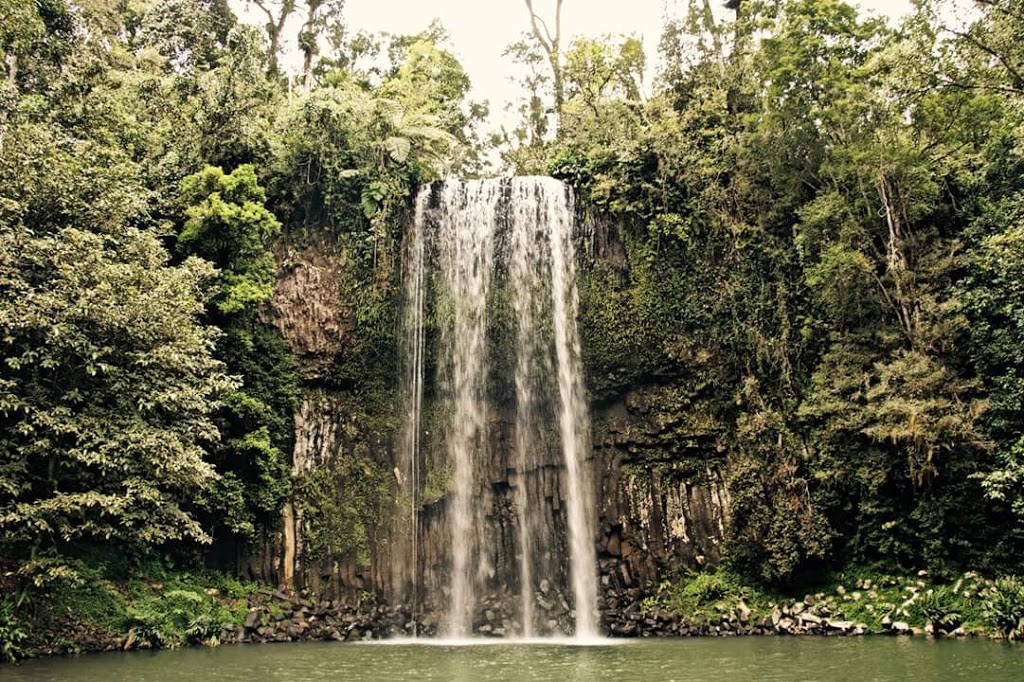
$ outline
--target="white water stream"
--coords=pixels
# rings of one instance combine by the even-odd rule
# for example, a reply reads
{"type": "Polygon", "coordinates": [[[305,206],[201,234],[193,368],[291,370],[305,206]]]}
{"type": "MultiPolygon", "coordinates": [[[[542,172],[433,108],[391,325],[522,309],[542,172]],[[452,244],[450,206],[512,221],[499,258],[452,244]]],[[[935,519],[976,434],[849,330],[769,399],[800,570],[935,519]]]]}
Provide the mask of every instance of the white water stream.
{"type": "MultiPolygon", "coordinates": [[[[535,635],[534,599],[554,561],[567,568],[577,638],[594,638],[598,633],[596,556],[594,546],[592,481],[588,470],[590,425],[582,374],[574,243],[575,209],[568,187],[552,178],[528,177],[508,180],[448,181],[421,194],[407,258],[405,333],[406,372],[403,377],[407,426],[401,444],[408,452],[402,463],[411,481],[412,524],[418,524],[416,489],[421,451],[419,433],[423,413],[424,305],[430,264],[425,254],[434,248],[439,277],[435,314],[437,326],[438,393],[448,406],[444,437],[449,470],[449,491],[445,502],[450,534],[450,557],[445,635],[462,639],[472,634],[473,616],[482,586],[494,572],[487,559],[489,543],[480,495],[491,454],[488,450],[489,322],[489,301],[498,262],[507,264],[507,281],[515,325],[512,369],[515,389],[514,489],[521,637],[535,635]],[[558,468],[565,527],[560,534],[542,516],[546,509],[540,484],[548,439],[557,438],[558,468]],[[569,557],[556,545],[562,537],[569,557]]],[[[412,538],[413,547],[404,551],[415,563],[417,530],[405,533],[412,538]]]]}

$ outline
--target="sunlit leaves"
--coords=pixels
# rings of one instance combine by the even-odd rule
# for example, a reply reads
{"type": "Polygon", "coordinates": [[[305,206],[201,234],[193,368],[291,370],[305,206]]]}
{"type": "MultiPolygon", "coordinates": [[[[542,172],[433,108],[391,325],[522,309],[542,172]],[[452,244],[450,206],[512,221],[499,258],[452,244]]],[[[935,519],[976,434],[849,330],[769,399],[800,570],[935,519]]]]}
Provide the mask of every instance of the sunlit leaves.
{"type": "Polygon", "coordinates": [[[220,168],[210,167],[183,180],[181,198],[187,206],[188,220],[178,238],[179,249],[205,258],[221,269],[216,304],[222,313],[237,313],[270,298],[276,264],[269,248],[270,241],[280,230],[280,222],[264,207],[265,195],[258,183],[252,166],[244,164],[227,175],[220,168]]]}

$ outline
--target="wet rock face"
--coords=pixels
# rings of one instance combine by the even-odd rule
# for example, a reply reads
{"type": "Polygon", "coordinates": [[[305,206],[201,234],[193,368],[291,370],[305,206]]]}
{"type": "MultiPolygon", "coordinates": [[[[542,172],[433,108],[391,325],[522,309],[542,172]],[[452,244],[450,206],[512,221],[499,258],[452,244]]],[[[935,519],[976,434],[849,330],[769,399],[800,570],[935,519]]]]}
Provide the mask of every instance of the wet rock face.
{"type": "Polygon", "coordinates": [[[250,607],[243,625],[221,634],[221,641],[225,643],[266,643],[301,641],[350,641],[421,636],[433,636],[437,634],[436,619],[421,616],[402,606],[389,607],[382,605],[333,600],[313,600],[281,592],[263,593],[250,600],[250,607]]]}
{"type": "MultiPolygon", "coordinates": [[[[712,565],[721,559],[729,497],[717,461],[663,462],[635,452],[635,443],[620,434],[595,446],[592,463],[598,508],[595,542],[603,584],[619,591],[643,590],[667,569],[712,565]]],[[[477,559],[482,573],[482,593],[519,595],[515,486],[526,485],[535,491],[534,499],[542,500],[545,531],[555,539],[555,551],[538,559],[535,575],[550,583],[553,589],[568,594],[566,510],[560,469],[554,461],[520,476],[509,463],[511,442],[508,422],[494,423],[489,446],[492,455],[488,478],[475,497],[492,541],[477,559]]],[[[344,457],[352,448],[340,426],[349,418],[344,404],[327,393],[309,392],[297,413],[295,464],[297,473],[325,465],[334,457],[344,457]]],[[[425,589],[420,595],[441,594],[447,580],[449,529],[444,496],[425,505],[420,516],[419,576],[425,589]]],[[[387,546],[373,547],[371,568],[359,575],[344,559],[328,569],[340,574],[335,578],[317,582],[322,587],[352,592],[371,589],[389,595],[387,546]]],[[[287,518],[292,527],[285,540],[299,544],[283,557],[295,566],[293,587],[313,586],[301,570],[301,519],[287,518]]],[[[564,631],[570,619],[556,609],[545,608],[550,598],[541,594],[537,610],[536,630],[564,631]]],[[[504,618],[519,618],[519,606],[509,606],[498,621],[488,623],[495,629],[507,629],[504,618]]],[[[423,604],[428,608],[442,604],[423,604]]]]}
{"type": "MultiPolygon", "coordinates": [[[[243,625],[220,635],[223,643],[305,641],[309,640],[352,641],[420,636],[430,637],[443,633],[443,614],[418,610],[405,605],[382,605],[332,600],[314,600],[283,593],[264,592],[253,597],[243,625]]],[[[867,633],[866,625],[813,614],[787,606],[776,607],[770,615],[756,616],[741,605],[738,609],[724,608],[712,615],[693,619],[663,610],[648,610],[643,607],[641,589],[631,589],[616,595],[606,590],[602,611],[602,629],[612,637],[703,636],[774,636],[778,635],[859,636],[867,633]]],[[[522,631],[517,615],[518,602],[505,593],[492,593],[482,597],[473,614],[472,632],[474,636],[501,638],[518,636],[522,631]]],[[[536,636],[566,636],[572,634],[574,615],[566,596],[543,583],[534,596],[541,616],[536,636]]],[[[896,623],[888,630],[892,634],[913,634],[903,623],[896,623]]]]}
{"type": "MultiPolygon", "coordinates": [[[[595,430],[595,447],[592,462],[598,512],[595,525],[595,545],[601,584],[638,603],[650,584],[669,572],[715,564],[721,559],[727,521],[728,493],[716,456],[667,462],[650,455],[659,450],[653,435],[639,453],[633,435],[604,433],[601,426],[595,430]]],[[[488,530],[484,534],[494,540],[477,559],[483,573],[482,592],[511,596],[506,615],[518,619],[518,522],[515,503],[515,486],[528,485],[534,492],[530,497],[542,501],[544,530],[554,540],[554,552],[538,558],[534,578],[561,594],[570,595],[563,481],[557,452],[548,453],[545,465],[519,476],[512,464],[513,429],[507,420],[494,419],[488,446],[491,456],[487,482],[474,496],[488,530]]],[[[445,498],[425,507],[421,517],[420,577],[426,593],[442,594],[447,584],[447,547],[449,530],[445,498]]],[[[538,591],[536,631],[567,632],[572,620],[560,612],[549,618],[547,604],[558,601],[538,591]]],[[[626,412],[625,422],[634,434],[644,430],[643,420],[626,412]]],[[[434,443],[431,449],[443,453],[443,448],[434,443]]],[[[425,608],[444,606],[426,602],[425,608]]]]}

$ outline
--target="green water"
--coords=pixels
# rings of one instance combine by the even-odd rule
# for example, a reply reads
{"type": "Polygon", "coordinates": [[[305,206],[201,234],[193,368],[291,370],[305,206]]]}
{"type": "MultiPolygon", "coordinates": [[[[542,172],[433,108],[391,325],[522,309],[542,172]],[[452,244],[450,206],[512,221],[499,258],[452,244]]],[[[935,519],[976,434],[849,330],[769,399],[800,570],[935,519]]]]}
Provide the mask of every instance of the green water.
{"type": "Polygon", "coordinates": [[[0,667],[2,682],[351,682],[355,681],[552,682],[679,682],[775,680],[810,682],[926,681],[1021,682],[1024,678],[1024,646],[984,641],[935,641],[881,638],[749,638],[717,639],[635,640],[608,646],[569,646],[548,644],[451,646],[404,644],[303,644],[231,646],[152,653],[103,654],[25,662],[19,667],[0,667]]]}

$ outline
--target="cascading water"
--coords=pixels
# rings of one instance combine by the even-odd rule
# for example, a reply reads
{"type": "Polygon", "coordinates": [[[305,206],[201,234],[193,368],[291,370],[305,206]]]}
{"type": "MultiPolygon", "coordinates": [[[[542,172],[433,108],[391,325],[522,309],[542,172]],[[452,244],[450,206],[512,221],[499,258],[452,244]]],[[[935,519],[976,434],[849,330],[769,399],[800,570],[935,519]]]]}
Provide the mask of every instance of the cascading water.
{"type": "Polygon", "coordinates": [[[436,236],[450,305],[451,326],[442,327],[441,342],[444,366],[450,374],[445,382],[453,397],[448,428],[448,449],[453,470],[453,489],[450,503],[451,559],[450,604],[447,627],[449,636],[462,637],[471,633],[476,581],[473,559],[480,561],[478,548],[479,524],[472,501],[477,479],[477,470],[486,450],[485,423],[487,371],[486,324],[486,303],[492,268],[493,238],[501,187],[495,183],[467,183],[445,182],[440,197],[441,215],[436,236]]]}
{"type": "Polygon", "coordinates": [[[538,330],[538,320],[543,319],[551,297],[544,295],[542,274],[546,262],[544,249],[546,238],[535,198],[520,195],[531,185],[520,182],[513,184],[511,202],[512,218],[510,227],[511,253],[508,266],[516,328],[515,394],[516,398],[515,441],[515,460],[517,471],[515,497],[518,520],[520,603],[523,637],[533,637],[535,628],[534,583],[535,568],[538,563],[536,536],[542,536],[543,525],[537,522],[535,510],[540,501],[536,492],[531,490],[529,474],[543,465],[542,426],[544,420],[542,394],[538,392],[538,378],[551,375],[551,361],[538,330]]]}
{"type": "MultiPolygon", "coordinates": [[[[435,304],[432,318],[437,327],[437,399],[447,417],[440,422],[447,488],[443,506],[448,528],[447,579],[436,602],[447,602],[446,635],[459,638],[472,634],[474,610],[485,583],[496,574],[491,561],[496,543],[509,540],[488,511],[494,504],[494,466],[515,468],[507,478],[514,491],[516,562],[521,636],[533,636],[536,630],[535,599],[550,588],[550,577],[563,576],[575,608],[575,630],[578,638],[597,635],[597,576],[593,529],[593,493],[588,467],[590,426],[582,377],[574,242],[575,210],[568,188],[553,178],[532,178],[462,182],[450,180],[425,190],[418,199],[416,218],[407,253],[405,335],[406,423],[400,445],[409,451],[400,460],[399,482],[408,476],[412,507],[410,523],[418,524],[420,437],[423,401],[425,298],[429,283],[433,283],[435,304]],[[514,377],[515,438],[508,462],[489,450],[488,421],[497,410],[493,386],[514,377]],[[509,308],[514,331],[506,340],[492,329],[502,300],[509,308]],[[515,377],[491,376],[492,353],[511,355],[508,371],[515,377]],[[435,262],[439,277],[435,280],[425,275],[435,262]],[[561,491],[550,491],[552,479],[561,491]]],[[[403,535],[412,538],[412,547],[396,554],[398,561],[417,562],[416,528],[403,535]]]]}
{"type": "Polygon", "coordinates": [[[402,361],[401,397],[405,416],[400,434],[396,478],[397,485],[396,508],[390,536],[392,540],[392,587],[398,601],[418,606],[419,600],[419,514],[420,500],[419,489],[424,378],[426,269],[425,265],[426,249],[422,217],[425,211],[427,197],[425,193],[417,199],[416,219],[410,232],[405,259],[401,357],[402,361]]]}
{"type": "Polygon", "coordinates": [[[566,198],[566,190],[556,183],[562,192],[554,192],[550,180],[537,186],[542,189],[538,202],[549,223],[551,275],[552,310],[557,366],[559,404],[559,425],[564,463],[567,479],[572,588],[576,607],[576,633],[580,638],[597,636],[597,615],[596,608],[597,574],[593,537],[591,481],[583,461],[584,455],[590,452],[590,425],[582,377],[581,347],[577,324],[578,296],[575,280],[575,256],[572,239],[574,211],[566,198]]]}

